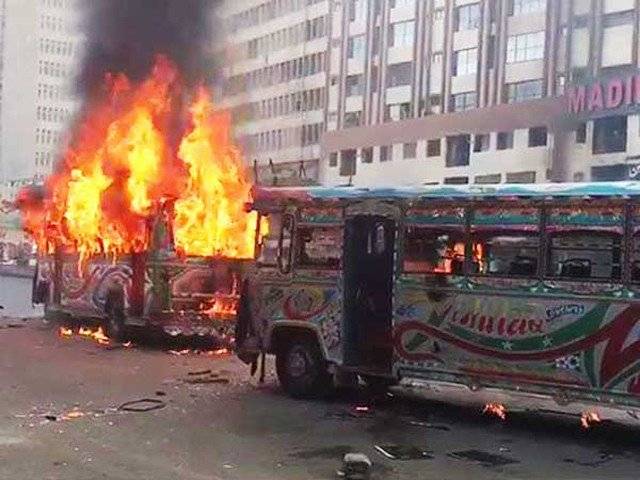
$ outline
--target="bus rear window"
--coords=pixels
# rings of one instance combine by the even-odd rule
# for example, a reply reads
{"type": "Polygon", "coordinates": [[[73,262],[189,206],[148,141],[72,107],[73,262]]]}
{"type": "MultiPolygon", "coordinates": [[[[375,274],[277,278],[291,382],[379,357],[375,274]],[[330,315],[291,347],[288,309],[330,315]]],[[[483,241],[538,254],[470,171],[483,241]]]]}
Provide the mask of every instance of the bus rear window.
{"type": "Polygon", "coordinates": [[[342,228],[338,227],[304,227],[300,226],[298,230],[297,248],[298,252],[297,259],[297,265],[301,267],[318,268],[339,269],[342,255],[343,233],[342,228]]]}
{"type": "Polygon", "coordinates": [[[548,276],[566,279],[586,279],[617,280],[621,278],[622,255],[621,250],[621,236],[615,233],[599,232],[564,232],[553,235],[549,241],[549,247],[548,276]]]}
{"type": "Polygon", "coordinates": [[[462,275],[464,270],[465,245],[464,240],[464,233],[462,229],[448,230],[438,230],[429,228],[413,227],[407,227],[404,254],[404,271],[408,273],[425,273],[462,275]]]}

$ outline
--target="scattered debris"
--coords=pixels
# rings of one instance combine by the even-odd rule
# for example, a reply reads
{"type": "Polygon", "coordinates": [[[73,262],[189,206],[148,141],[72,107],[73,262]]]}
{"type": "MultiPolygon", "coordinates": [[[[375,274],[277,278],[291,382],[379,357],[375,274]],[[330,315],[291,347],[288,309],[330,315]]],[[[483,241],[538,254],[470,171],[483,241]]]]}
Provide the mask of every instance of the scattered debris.
{"type": "Polygon", "coordinates": [[[1,325],[0,324],[0,329],[18,329],[23,328],[26,326],[24,324],[8,323],[7,324],[1,325]]]}
{"type": "Polygon", "coordinates": [[[413,426],[425,427],[425,428],[444,431],[450,431],[450,427],[446,425],[442,424],[436,424],[428,422],[418,421],[410,421],[409,424],[413,426]]]}
{"type": "Polygon", "coordinates": [[[362,405],[356,405],[349,411],[349,415],[356,418],[366,418],[374,416],[374,410],[370,406],[362,405]]]}
{"type": "Polygon", "coordinates": [[[485,467],[497,467],[515,463],[519,463],[519,461],[505,456],[492,454],[481,450],[472,449],[468,450],[454,452],[447,454],[452,458],[476,462],[485,467]]]}
{"type": "Polygon", "coordinates": [[[343,458],[343,464],[341,469],[337,471],[337,475],[348,480],[366,480],[370,478],[372,463],[370,459],[363,453],[346,453],[343,458]]]}
{"type": "Polygon", "coordinates": [[[424,450],[414,446],[406,445],[375,445],[374,448],[385,457],[394,460],[411,460],[430,459],[434,458],[432,452],[424,450]]]}
{"type": "Polygon", "coordinates": [[[134,412],[147,412],[164,408],[166,405],[166,403],[162,401],[157,399],[152,399],[145,398],[136,400],[123,403],[117,409],[121,411],[134,412]]]}
{"type": "Polygon", "coordinates": [[[350,446],[346,445],[336,445],[334,446],[301,451],[290,453],[291,456],[303,459],[324,458],[330,459],[343,457],[347,454],[353,452],[354,449],[350,446]]]}
{"type": "Polygon", "coordinates": [[[596,459],[583,461],[574,459],[568,458],[563,459],[563,462],[568,463],[575,464],[580,466],[591,467],[593,468],[601,466],[613,460],[615,456],[611,453],[607,451],[601,451],[596,459]]]}

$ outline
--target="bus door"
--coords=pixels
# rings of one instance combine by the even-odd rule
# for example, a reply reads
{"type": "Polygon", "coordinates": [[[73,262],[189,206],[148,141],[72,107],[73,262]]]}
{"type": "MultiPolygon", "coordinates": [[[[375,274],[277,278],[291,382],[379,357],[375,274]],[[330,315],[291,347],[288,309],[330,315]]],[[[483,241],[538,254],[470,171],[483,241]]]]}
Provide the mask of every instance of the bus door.
{"type": "Polygon", "coordinates": [[[345,365],[356,366],[382,373],[390,372],[393,348],[391,342],[392,320],[392,296],[394,269],[394,257],[396,230],[396,224],[394,220],[380,216],[360,215],[347,219],[345,226],[344,270],[345,280],[345,365]]]}

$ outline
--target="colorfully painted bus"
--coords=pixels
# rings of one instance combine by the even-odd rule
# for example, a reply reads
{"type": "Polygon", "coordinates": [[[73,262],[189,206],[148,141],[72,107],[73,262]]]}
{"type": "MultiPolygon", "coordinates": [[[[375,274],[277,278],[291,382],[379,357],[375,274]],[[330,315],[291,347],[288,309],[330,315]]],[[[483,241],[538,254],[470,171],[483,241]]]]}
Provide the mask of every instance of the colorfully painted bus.
{"type": "Polygon", "coordinates": [[[275,354],[278,378],[286,391],[295,396],[308,396],[325,390],[335,372],[355,372],[368,382],[385,382],[433,398],[455,401],[500,402],[509,409],[546,410],[578,415],[594,410],[603,418],[631,423],[640,421],[640,183],[622,183],[470,186],[430,186],[411,188],[256,188],[252,207],[270,222],[269,234],[258,237],[255,271],[245,284],[241,302],[236,341],[240,358],[252,362],[261,353],[275,354]]]}
{"type": "Polygon", "coordinates": [[[44,305],[46,319],[62,322],[101,325],[110,339],[125,341],[134,330],[142,330],[197,343],[214,342],[221,346],[230,346],[233,336],[240,287],[245,268],[250,262],[240,260],[178,255],[171,228],[166,215],[160,215],[146,225],[150,247],[147,251],[113,258],[103,255],[96,255],[82,262],[78,253],[58,247],[53,249],[55,253],[40,257],[33,283],[33,303],[44,305]]]}

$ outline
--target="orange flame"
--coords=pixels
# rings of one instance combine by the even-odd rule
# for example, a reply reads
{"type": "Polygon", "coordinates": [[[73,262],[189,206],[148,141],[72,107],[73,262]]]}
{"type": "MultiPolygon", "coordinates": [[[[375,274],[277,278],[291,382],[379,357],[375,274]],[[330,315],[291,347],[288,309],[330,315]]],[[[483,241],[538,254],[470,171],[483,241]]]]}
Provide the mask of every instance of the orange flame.
{"type": "Polygon", "coordinates": [[[499,403],[492,402],[485,405],[483,409],[483,413],[486,414],[495,416],[501,419],[501,420],[505,420],[507,411],[505,406],[499,403]]]}
{"type": "Polygon", "coordinates": [[[73,335],[73,330],[69,328],[64,327],[60,327],[58,331],[58,333],[60,337],[65,338],[72,337],[73,335]]]}
{"type": "Polygon", "coordinates": [[[97,330],[93,330],[89,328],[85,327],[80,327],[78,334],[85,337],[95,340],[98,344],[103,345],[108,345],[110,342],[109,338],[106,336],[101,326],[97,330]]]}
{"type": "Polygon", "coordinates": [[[601,422],[601,418],[597,412],[589,411],[584,411],[581,416],[581,424],[582,428],[587,429],[596,424],[601,422]]]}
{"type": "Polygon", "coordinates": [[[251,188],[239,151],[231,141],[229,115],[214,108],[210,95],[203,87],[193,93],[183,86],[175,65],[164,56],[159,56],[147,79],[136,84],[121,74],[107,76],[103,98],[86,105],[81,119],[72,135],[71,145],[63,155],[54,174],[49,177],[40,196],[20,194],[18,204],[22,211],[24,228],[35,240],[41,252],[51,252],[56,245],[79,253],[81,261],[98,254],[118,255],[143,251],[149,248],[149,227],[167,201],[173,205],[173,217],[168,219],[177,251],[185,255],[249,258],[253,256],[256,216],[245,211],[251,188]],[[192,105],[184,105],[184,99],[194,97],[192,105]]]}

